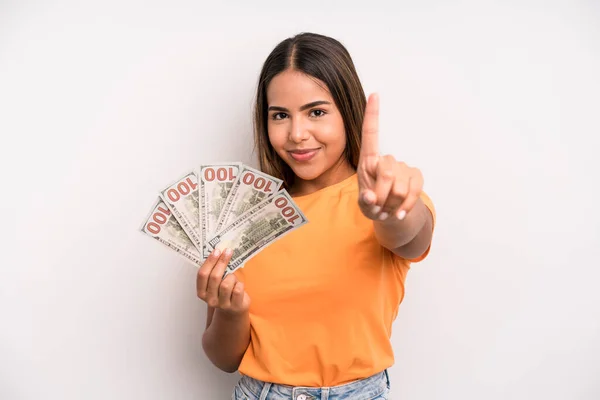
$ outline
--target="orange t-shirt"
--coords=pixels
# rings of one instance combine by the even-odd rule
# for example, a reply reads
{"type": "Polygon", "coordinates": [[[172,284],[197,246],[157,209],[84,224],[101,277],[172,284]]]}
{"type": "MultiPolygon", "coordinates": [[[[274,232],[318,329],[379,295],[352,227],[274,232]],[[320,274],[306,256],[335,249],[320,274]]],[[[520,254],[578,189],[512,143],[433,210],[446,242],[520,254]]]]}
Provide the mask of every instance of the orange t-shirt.
{"type": "MultiPolygon", "coordinates": [[[[318,387],[339,385],[370,376],[394,365],[394,356],[390,340],[392,325],[404,295],[404,281],[411,263],[425,259],[429,249],[420,257],[409,261],[397,256],[380,245],[375,236],[373,222],[363,216],[358,206],[358,182],[355,174],[343,181],[310,194],[293,198],[310,222],[271,244],[235,272],[238,279],[243,282],[251,300],[249,312],[251,324],[251,341],[239,368],[239,372],[259,380],[289,385],[318,387]]],[[[423,193],[422,199],[435,217],[435,212],[429,197],[423,193]]]]}

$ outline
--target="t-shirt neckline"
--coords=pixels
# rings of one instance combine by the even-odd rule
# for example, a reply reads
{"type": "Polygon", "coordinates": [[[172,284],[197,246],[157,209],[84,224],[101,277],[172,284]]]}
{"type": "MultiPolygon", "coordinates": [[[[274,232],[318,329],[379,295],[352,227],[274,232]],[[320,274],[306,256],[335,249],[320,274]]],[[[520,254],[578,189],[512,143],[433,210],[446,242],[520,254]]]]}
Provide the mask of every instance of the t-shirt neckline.
{"type": "Polygon", "coordinates": [[[308,194],[303,195],[291,196],[293,200],[302,200],[310,198],[316,196],[320,196],[333,191],[337,189],[341,190],[346,186],[353,182],[353,181],[357,176],[357,172],[354,172],[353,174],[339,182],[320,189],[308,194]]]}

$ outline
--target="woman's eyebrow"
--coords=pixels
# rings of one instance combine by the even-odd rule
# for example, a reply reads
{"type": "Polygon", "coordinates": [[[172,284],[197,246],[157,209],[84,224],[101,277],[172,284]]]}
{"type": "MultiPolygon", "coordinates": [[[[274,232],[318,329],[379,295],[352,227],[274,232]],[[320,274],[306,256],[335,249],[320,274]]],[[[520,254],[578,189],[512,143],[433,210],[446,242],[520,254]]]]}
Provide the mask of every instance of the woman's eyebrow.
{"type": "MultiPolygon", "coordinates": [[[[327,104],[325,105],[329,105],[331,104],[329,101],[319,100],[309,103],[308,103],[300,107],[300,111],[303,111],[310,108],[320,105],[327,104]]],[[[277,111],[288,112],[290,111],[286,108],[278,106],[269,106],[268,111],[277,111]]]]}

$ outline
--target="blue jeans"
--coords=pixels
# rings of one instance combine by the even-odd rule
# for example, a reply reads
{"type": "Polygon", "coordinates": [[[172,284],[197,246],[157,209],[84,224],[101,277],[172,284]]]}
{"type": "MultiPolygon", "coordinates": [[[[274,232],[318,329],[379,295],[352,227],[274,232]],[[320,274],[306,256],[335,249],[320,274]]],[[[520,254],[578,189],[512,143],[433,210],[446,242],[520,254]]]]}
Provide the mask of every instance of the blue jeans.
{"type": "Polygon", "coordinates": [[[260,381],[244,375],[240,379],[234,389],[232,400],[376,400],[387,400],[390,389],[390,382],[387,370],[367,378],[342,385],[331,387],[297,387],[260,381]]]}

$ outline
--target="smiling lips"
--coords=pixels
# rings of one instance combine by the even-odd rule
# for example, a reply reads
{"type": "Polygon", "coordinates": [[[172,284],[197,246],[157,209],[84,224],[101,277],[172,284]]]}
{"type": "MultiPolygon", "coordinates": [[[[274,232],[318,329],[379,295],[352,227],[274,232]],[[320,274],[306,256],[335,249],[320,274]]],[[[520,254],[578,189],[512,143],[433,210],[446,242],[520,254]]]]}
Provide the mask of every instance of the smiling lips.
{"type": "Polygon", "coordinates": [[[320,148],[316,148],[314,149],[310,149],[294,150],[288,151],[292,158],[297,161],[307,161],[311,159],[315,156],[319,149],[320,148]]]}

